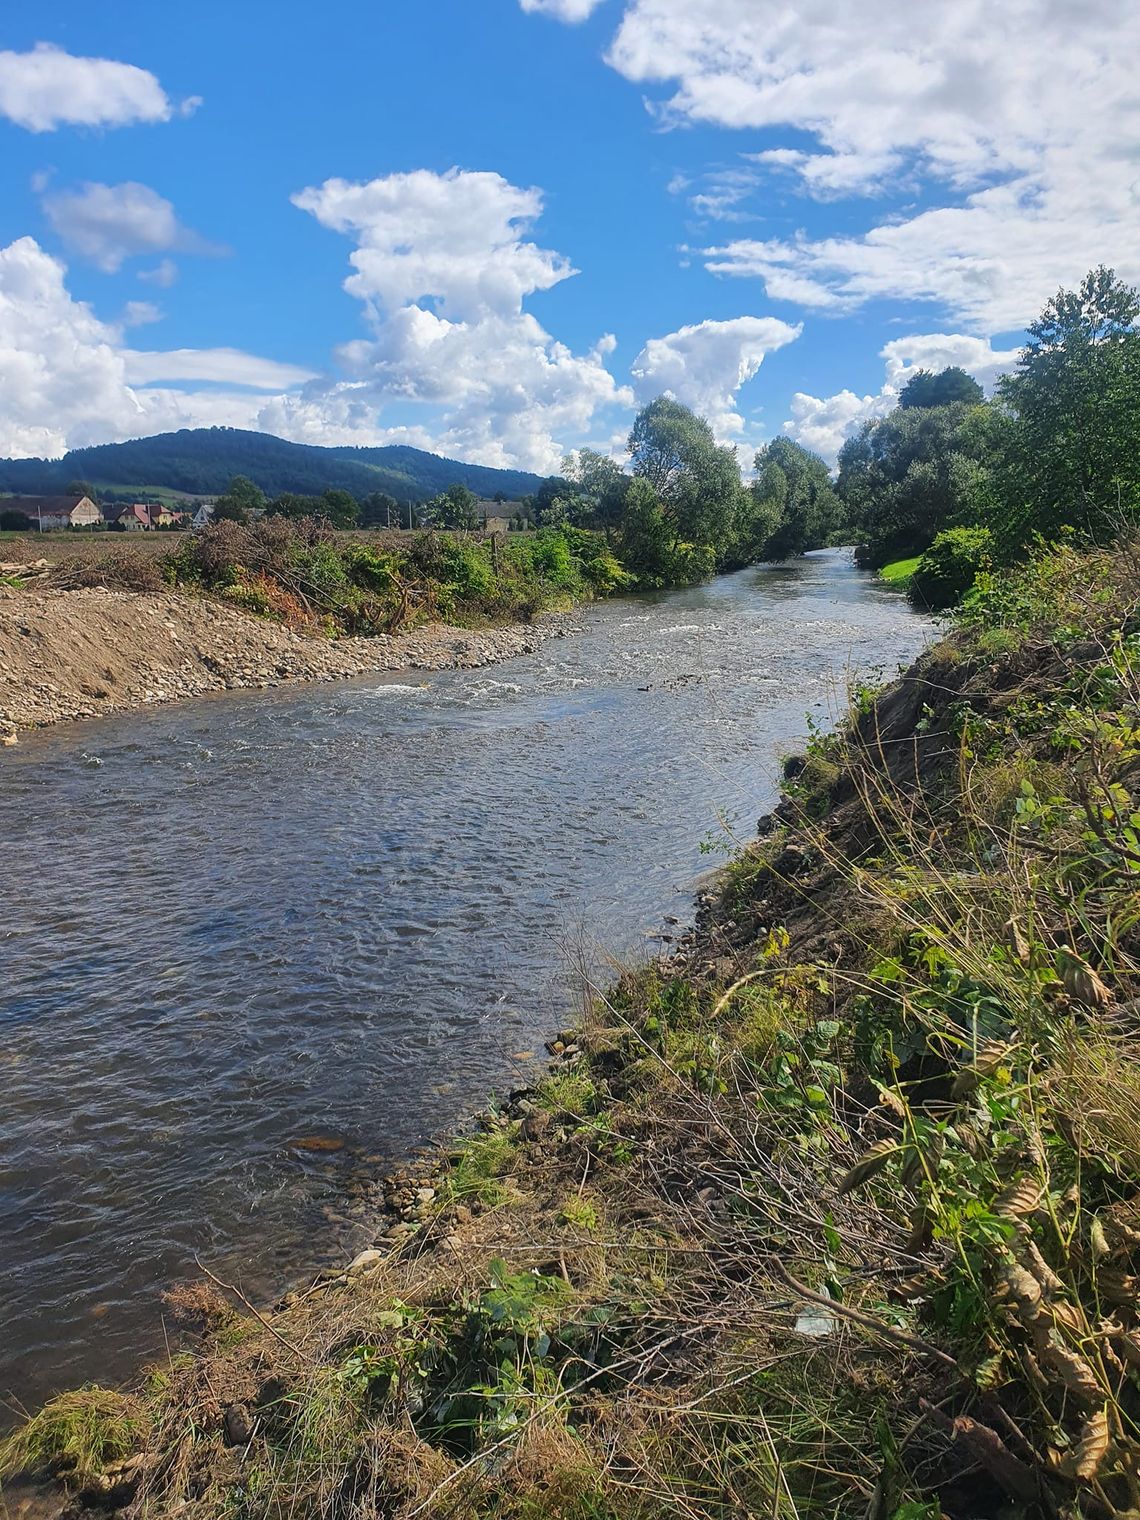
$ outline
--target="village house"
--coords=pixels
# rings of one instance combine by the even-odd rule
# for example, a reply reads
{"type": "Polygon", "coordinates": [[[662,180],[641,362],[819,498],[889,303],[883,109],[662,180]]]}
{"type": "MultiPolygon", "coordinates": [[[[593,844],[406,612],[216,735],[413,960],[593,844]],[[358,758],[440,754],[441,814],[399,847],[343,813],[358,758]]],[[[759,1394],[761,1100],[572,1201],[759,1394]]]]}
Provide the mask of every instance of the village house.
{"type": "Polygon", "coordinates": [[[483,499],[478,502],[476,510],[481,517],[485,532],[506,534],[510,528],[510,504],[483,499]]]}
{"type": "Polygon", "coordinates": [[[103,521],[99,507],[86,495],[63,495],[59,496],[0,496],[0,512],[20,514],[28,520],[32,527],[40,531],[64,528],[87,527],[99,524],[103,521]]]}

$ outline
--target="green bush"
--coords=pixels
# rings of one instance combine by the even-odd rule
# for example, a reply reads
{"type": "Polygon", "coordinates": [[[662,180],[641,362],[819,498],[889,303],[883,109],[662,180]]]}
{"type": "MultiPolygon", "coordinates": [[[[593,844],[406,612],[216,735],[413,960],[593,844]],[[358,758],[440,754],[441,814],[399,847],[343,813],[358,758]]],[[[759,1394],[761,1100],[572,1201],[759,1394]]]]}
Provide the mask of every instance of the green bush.
{"type": "Polygon", "coordinates": [[[920,558],[908,584],[908,597],[917,606],[933,609],[947,608],[957,604],[973,585],[979,573],[989,570],[992,564],[993,540],[990,530],[982,527],[957,527],[941,532],[920,558]]]}

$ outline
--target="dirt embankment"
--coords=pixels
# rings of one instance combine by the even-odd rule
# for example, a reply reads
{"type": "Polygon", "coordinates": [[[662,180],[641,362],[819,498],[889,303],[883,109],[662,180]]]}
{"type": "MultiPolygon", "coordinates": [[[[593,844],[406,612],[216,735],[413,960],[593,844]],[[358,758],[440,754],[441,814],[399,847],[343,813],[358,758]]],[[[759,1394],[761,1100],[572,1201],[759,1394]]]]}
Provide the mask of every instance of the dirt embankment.
{"type": "Polygon", "coordinates": [[[531,624],[473,631],[434,623],[399,635],[329,639],[306,636],[217,602],[173,593],[147,594],[92,588],[73,591],[0,589],[0,739],[10,740],[19,730],[178,700],[223,689],[268,687],[295,680],[333,680],[378,671],[474,668],[531,652],[546,639],[572,630],[566,618],[548,617],[531,624]]]}

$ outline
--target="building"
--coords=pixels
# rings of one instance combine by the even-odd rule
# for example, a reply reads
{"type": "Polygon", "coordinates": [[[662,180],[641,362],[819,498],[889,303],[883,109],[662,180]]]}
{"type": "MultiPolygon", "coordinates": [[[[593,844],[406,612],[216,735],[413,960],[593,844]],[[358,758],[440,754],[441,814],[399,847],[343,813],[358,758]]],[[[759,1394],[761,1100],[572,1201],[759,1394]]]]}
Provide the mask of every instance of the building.
{"type": "Polygon", "coordinates": [[[65,495],[61,496],[22,496],[0,497],[0,512],[14,512],[26,517],[33,527],[41,531],[65,528],[88,527],[102,523],[103,517],[98,507],[85,495],[65,495]]]}
{"type": "Polygon", "coordinates": [[[118,527],[130,531],[138,531],[149,530],[154,526],[152,522],[149,507],[145,504],[135,503],[121,508],[112,519],[113,524],[118,527]]]}
{"type": "Polygon", "coordinates": [[[477,504],[476,510],[482,520],[485,532],[506,534],[510,529],[511,516],[510,512],[511,504],[485,500],[480,500],[477,504]]]}
{"type": "Polygon", "coordinates": [[[212,521],[214,513],[214,506],[210,503],[200,503],[190,519],[190,528],[195,529],[200,529],[206,526],[212,521]]]}

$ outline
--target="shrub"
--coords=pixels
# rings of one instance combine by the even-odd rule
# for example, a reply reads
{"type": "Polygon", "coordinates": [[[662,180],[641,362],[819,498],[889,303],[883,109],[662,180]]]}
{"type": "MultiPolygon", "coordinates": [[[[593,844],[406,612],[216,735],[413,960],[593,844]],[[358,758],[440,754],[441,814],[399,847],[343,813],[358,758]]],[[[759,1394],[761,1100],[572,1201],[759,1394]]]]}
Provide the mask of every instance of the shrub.
{"type": "Polygon", "coordinates": [[[992,563],[993,539],[989,529],[980,527],[956,527],[940,533],[919,559],[908,586],[908,597],[917,606],[939,609],[955,606],[972,587],[979,573],[990,569],[992,563]]]}

